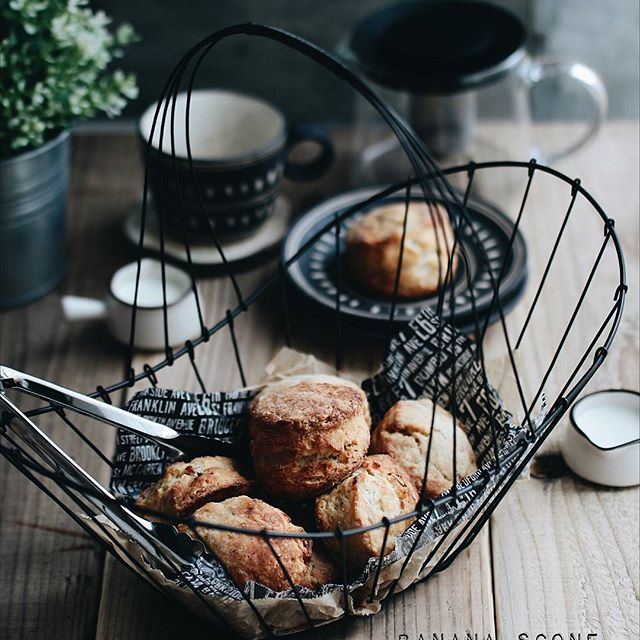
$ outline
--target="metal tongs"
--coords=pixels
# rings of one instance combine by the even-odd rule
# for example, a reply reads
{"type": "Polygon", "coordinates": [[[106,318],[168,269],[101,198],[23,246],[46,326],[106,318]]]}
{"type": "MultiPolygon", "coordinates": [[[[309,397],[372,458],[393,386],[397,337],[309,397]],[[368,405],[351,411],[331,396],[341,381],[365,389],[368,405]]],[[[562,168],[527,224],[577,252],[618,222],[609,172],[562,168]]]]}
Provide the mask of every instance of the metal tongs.
{"type": "Polygon", "coordinates": [[[12,431],[25,442],[58,473],[66,477],[79,492],[78,487],[86,486],[88,490],[83,496],[119,528],[133,539],[160,564],[164,574],[169,578],[179,567],[192,563],[206,551],[202,543],[182,533],[178,533],[174,526],[146,520],[123,505],[93,477],[47,435],[8,397],[6,390],[11,389],[45,400],[58,407],[69,409],[97,420],[153,440],[180,458],[189,458],[201,455],[235,455],[237,451],[234,445],[222,441],[194,435],[181,434],[170,428],[85,395],[5,366],[0,365],[0,409],[12,418],[8,424],[12,431]]]}
{"type": "Polygon", "coordinates": [[[27,394],[47,401],[56,406],[69,409],[100,421],[150,439],[164,447],[176,459],[189,459],[200,456],[209,455],[239,456],[239,451],[235,445],[218,439],[189,434],[181,434],[173,429],[101,401],[22,372],[0,365],[0,402],[4,403],[1,387],[18,390],[27,394]]]}

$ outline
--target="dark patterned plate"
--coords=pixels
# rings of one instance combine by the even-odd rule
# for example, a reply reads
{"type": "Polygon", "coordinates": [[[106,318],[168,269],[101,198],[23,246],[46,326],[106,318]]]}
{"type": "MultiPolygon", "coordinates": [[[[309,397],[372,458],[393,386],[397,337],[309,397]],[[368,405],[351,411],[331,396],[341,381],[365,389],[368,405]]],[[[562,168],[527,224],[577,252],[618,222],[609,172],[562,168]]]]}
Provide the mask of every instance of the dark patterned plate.
{"type": "MultiPolygon", "coordinates": [[[[483,245],[488,264],[484,263],[481,252],[473,238],[474,233],[466,224],[460,240],[466,249],[468,257],[469,278],[464,263],[460,259],[452,283],[448,286],[442,313],[447,320],[451,317],[450,298],[452,285],[454,294],[455,324],[466,328],[473,324],[472,291],[475,295],[476,311],[481,318],[490,310],[493,295],[490,272],[498,279],[506,254],[507,262],[500,290],[500,299],[506,312],[523,293],[527,274],[526,251],[524,240],[519,232],[515,236],[510,253],[507,246],[515,225],[506,215],[493,206],[477,198],[469,198],[467,210],[474,230],[483,245]],[[471,289],[466,283],[470,279],[471,289]]],[[[387,322],[391,312],[392,300],[375,297],[351,285],[344,269],[345,260],[340,260],[341,272],[339,279],[335,247],[335,227],[331,227],[302,255],[288,269],[289,277],[295,288],[306,297],[325,308],[335,310],[338,280],[340,280],[340,311],[352,321],[380,324],[387,322]]],[[[353,191],[336,196],[316,206],[297,219],[286,238],[283,250],[284,259],[289,260],[306,242],[348,208],[374,195],[379,188],[353,191]]],[[[436,308],[438,294],[418,299],[398,299],[395,311],[395,322],[408,323],[424,306],[436,308]]],[[[342,221],[340,251],[344,252],[344,239],[347,229],[370,209],[379,206],[378,202],[342,221]]],[[[404,201],[404,193],[385,198],[385,202],[404,201]]],[[[490,320],[495,320],[497,307],[494,303],[490,320]]],[[[419,200],[421,196],[413,196],[412,200],[419,200]]]]}

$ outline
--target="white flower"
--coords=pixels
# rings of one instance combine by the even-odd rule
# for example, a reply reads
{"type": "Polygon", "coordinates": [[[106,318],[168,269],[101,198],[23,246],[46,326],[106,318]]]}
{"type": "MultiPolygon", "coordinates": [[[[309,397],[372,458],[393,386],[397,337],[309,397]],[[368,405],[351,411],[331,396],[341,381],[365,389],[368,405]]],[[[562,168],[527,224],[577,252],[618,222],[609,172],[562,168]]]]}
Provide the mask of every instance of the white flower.
{"type": "Polygon", "coordinates": [[[0,38],[0,85],[4,88],[0,94],[0,158],[14,150],[38,146],[44,142],[48,134],[69,127],[76,119],[90,117],[100,110],[111,117],[120,113],[128,100],[137,96],[135,77],[119,70],[108,74],[106,69],[114,59],[122,55],[122,47],[137,37],[130,25],[120,25],[113,34],[109,31],[110,19],[103,11],[92,12],[86,0],[69,0],[53,4],[48,0],[5,0],[2,19],[7,21],[7,29],[18,35],[10,40],[0,38]],[[37,48],[25,47],[26,42],[38,44],[37,48]],[[32,50],[33,54],[24,53],[32,50]]]}

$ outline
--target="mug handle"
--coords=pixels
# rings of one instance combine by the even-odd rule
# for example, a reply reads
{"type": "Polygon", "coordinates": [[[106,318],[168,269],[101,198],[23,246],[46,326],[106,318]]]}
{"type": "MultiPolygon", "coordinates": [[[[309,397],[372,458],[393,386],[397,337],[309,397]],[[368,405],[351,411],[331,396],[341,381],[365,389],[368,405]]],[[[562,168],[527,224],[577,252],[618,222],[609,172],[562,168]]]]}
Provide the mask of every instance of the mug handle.
{"type": "Polygon", "coordinates": [[[529,93],[537,83],[549,78],[562,76],[571,78],[586,89],[594,105],[594,114],[587,130],[580,138],[572,141],[564,148],[552,153],[544,154],[538,147],[532,150],[532,156],[542,155],[545,162],[553,162],[574,152],[591,140],[598,132],[607,114],[608,100],[606,89],[600,77],[594,70],[578,62],[566,62],[551,60],[533,60],[526,73],[525,79],[529,93]]]}
{"type": "Polygon", "coordinates": [[[82,321],[93,321],[106,319],[107,313],[106,303],[102,300],[71,295],[64,295],[61,299],[61,303],[64,319],[71,322],[82,321]]]}
{"type": "Polygon", "coordinates": [[[302,142],[311,141],[318,143],[321,149],[316,158],[306,162],[294,162],[287,160],[284,171],[285,177],[297,181],[308,181],[316,179],[324,175],[331,165],[334,158],[334,148],[324,127],[316,124],[293,125],[290,129],[287,142],[288,149],[302,142]]]}

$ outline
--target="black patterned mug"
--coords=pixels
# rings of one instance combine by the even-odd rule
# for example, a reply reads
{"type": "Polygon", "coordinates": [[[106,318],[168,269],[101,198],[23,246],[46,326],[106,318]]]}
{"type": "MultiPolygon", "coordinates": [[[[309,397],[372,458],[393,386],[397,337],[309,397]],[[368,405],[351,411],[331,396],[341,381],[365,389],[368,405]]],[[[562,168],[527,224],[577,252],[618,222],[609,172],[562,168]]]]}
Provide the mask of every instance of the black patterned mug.
{"type": "Polygon", "coordinates": [[[186,92],[177,95],[173,117],[171,100],[165,113],[163,103],[153,127],[156,104],[151,105],[140,119],[139,130],[145,154],[153,128],[153,136],[147,159],[148,178],[156,208],[168,232],[181,235],[185,229],[191,241],[211,241],[213,232],[217,238],[246,235],[256,230],[274,211],[282,176],[295,180],[312,180],[324,174],[333,161],[333,148],[324,129],[316,125],[288,126],[284,115],[274,106],[261,99],[228,90],[211,89],[193,91],[189,105],[186,92]],[[318,155],[308,162],[293,162],[287,159],[288,152],[295,144],[310,140],[321,146],[318,155]],[[188,141],[187,136],[187,106],[189,106],[188,141]],[[173,146],[171,123],[173,119],[173,146]],[[189,149],[192,161],[190,168],[189,149]]]}

